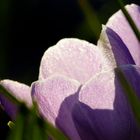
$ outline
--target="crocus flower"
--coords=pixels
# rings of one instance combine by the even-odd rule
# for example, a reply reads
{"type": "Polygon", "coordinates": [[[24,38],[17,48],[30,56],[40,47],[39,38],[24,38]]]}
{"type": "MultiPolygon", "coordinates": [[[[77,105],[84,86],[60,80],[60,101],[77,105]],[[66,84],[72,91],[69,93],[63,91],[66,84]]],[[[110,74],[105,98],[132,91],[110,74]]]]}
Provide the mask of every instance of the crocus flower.
{"type": "MultiPolygon", "coordinates": [[[[117,75],[115,74],[114,70],[119,68],[126,77],[137,94],[138,98],[140,97],[140,72],[140,44],[124,16],[121,11],[119,11],[113,15],[102,29],[100,37],[96,46],[86,41],[72,38],[70,39],[61,39],[56,45],[49,48],[43,55],[40,66],[39,80],[35,82],[29,87],[23,84],[10,80],[2,80],[1,85],[5,87],[14,96],[18,99],[25,102],[29,107],[32,106],[32,100],[35,100],[39,108],[40,114],[42,116],[64,132],[71,140],[140,140],[140,132],[135,121],[130,105],[127,100],[117,75]]],[[[139,29],[140,29],[140,7],[134,4],[125,6],[139,29]]],[[[10,115],[14,115],[16,112],[13,105],[9,106],[9,102],[2,93],[0,96],[0,101],[4,108],[10,115]]]]}

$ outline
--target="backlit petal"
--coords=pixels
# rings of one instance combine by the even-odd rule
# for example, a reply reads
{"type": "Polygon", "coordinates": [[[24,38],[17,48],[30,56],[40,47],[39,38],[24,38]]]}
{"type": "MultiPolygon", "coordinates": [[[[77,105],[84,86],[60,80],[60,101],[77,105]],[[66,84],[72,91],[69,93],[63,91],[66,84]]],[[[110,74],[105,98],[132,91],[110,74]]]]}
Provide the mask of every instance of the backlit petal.
{"type": "Polygon", "coordinates": [[[39,77],[39,79],[44,79],[54,74],[59,74],[64,75],[71,78],[76,80],[80,82],[81,83],[85,83],[90,77],[98,72],[100,72],[102,64],[102,56],[97,47],[92,44],[82,40],[76,39],[72,38],[74,39],[63,39],[58,42],[55,46],[49,48],[45,53],[41,61],[39,77]]]}
{"type": "Polygon", "coordinates": [[[11,93],[14,97],[22,102],[24,102],[28,105],[27,106],[31,107],[32,106],[32,102],[30,90],[30,87],[24,84],[20,83],[16,81],[10,80],[3,80],[1,81],[0,82],[0,83],[5,89],[11,93]]]}
{"type": "Polygon", "coordinates": [[[103,26],[99,41],[98,42],[98,46],[102,53],[104,57],[104,69],[109,70],[107,69],[111,69],[117,66],[125,64],[135,64],[135,63],[128,49],[124,43],[118,35],[111,29],[105,26],[103,26]]]}
{"type": "MultiPolygon", "coordinates": [[[[112,16],[111,17],[108,21],[106,25],[107,26],[115,31],[120,37],[128,48],[136,64],[140,66],[140,43],[133,32],[133,31],[128,22],[121,11],[120,9],[119,11],[112,16]]],[[[132,5],[127,5],[126,8],[130,14],[131,16],[138,28],[140,31],[140,7],[134,4],[130,4],[132,5]]]]}
{"type": "Polygon", "coordinates": [[[32,95],[34,99],[37,103],[39,108],[39,110],[42,116],[49,121],[54,125],[58,127],[67,135],[73,140],[78,140],[80,139],[78,134],[73,123],[71,115],[71,111],[73,107],[73,106],[77,101],[78,96],[77,94],[80,87],[80,86],[79,82],[67,78],[59,75],[60,76],[53,76],[45,80],[35,82],[32,86],[32,95]]]}
{"type": "MultiPolygon", "coordinates": [[[[120,84],[118,80],[118,78],[115,74],[113,70],[107,72],[105,72],[98,75],[92,79],[82,87],[81,91],[79,94],[79,98],[80,102],[75,105],[73,113],[73,117],[75,122],[76,127],[82,140],[88,139],[89,140],[97,140],[95,139],[102,140],[139,140],[140,134],[136,125],[132,112],[130,108],[130,105],[127,100],[120,84]]],[[[135,66],[130,66],[132,65],[126,66],[126,65],[121,67],[122,70],[128,80],[134,88],[138,95],[140,95],[140,86],[138,86],[140,83],[140,68],[135,66]]]]}

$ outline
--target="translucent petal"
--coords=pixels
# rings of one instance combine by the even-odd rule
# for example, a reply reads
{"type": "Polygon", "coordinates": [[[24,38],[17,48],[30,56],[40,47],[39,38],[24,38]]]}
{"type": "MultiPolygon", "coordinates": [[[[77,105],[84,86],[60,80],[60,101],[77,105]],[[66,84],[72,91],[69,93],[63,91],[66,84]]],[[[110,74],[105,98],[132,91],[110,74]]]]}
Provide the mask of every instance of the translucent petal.
{"type": "Polygon", "coordinates": [[[76,39],[72,38],[74,39],[63,39],[58,42],[55,46],[49,48],[45,53],[41,61],[39,77],[39,79],[44,79],[54,74],[59,74],[75,79],[81,83],[85,83],[90,77],[98,72],[100,72],[102,67],[102,55],[97,47],[92,44],[82,40],[76,39]]]}
{"type": "Polygon", "coordinates": [[[77,101],[78,96],[77,94],[80,87],[80,86],[79,82],[75,81],[76,80],[69,79],[63,76],[57,75],[58,76],[53,76],[45,80],[40,80],[36,82],[32,85],[32,95],[34,99],[37,103],[39,108],[39,110],[42,116],[49,121],[54,125],[58,127],[67,135],[73,140],[80,140],[79,136],[76,130],[72,120],[71,113],[73,106],[77,101]]]}
{"type": "MultiPolygon", "coordinates": [[[[128,22],[121,11],[120,9],[118,12],[117,12],[113,15],[111,17],[108,21],[106,25],[108,27],[112,29],[117,33],[128,48],[128,49],[130,52],[136,64],[140,66],[140,43],[137,39],[133,31],[128,22]]],[[[131,5],[127,5],[126,8],[134,21],[140,31],[140,7],[138,5],[132,4],[131,5]]]]}
{"type": "MultiPolygon", "coordinates": [[[[80,102],[75,105],[73,112],[73,118],[77,129],[82,140],[89,139],[87,140],[92,140],[96,139],[101,140],[139,140],[140,135],[140,131],[137,127],[133,114],[130,108],[130,105],[127,100],[124,92],[118,80],[118,78],[115,74],[113,70],[106,72],[100,74],[93,78],[81,88],[81,92],[79,94],[79,98],[80,102]]],[[[138,86],[140,83],[140,68],[136,66],[128,65],[129,66],[124,65],[126,66],[121,66],[121,68],[127,79],[131,84],[135,90],[138,96],[139,98],[140,96],[140,86],[138,86]]]]}

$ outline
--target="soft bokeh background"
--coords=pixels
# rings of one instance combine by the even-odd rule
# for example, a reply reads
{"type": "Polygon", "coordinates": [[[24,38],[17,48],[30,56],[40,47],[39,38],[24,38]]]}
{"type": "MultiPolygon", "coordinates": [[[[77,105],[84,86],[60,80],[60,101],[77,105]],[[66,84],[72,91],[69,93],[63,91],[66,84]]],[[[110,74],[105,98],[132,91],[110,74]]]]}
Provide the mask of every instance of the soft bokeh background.
{"type": "MultiPolygon", "coordinates": [[[[96,28],[96,26],[91,27],[87,21],[83,12],[79,4],[79,0],[1,0],[0,3],[0,79],[4,79],[6,78],[15,80],[23,82],[30,85],[32,81],[37,80],[40,61],[43,54],[46,49],[51,46],[55,44],[62,38],[70,37],[74,37],[83,39],[87,40],[96,44],[97,38],[95,38],[92,28],[96,28]]],[[[105,24],[107,20],[113,13],[119,9],[118,4],[117,6],[116,0],[89,0],[90,4],[94,10],[94,14],[96,14],[101,23],[105,24]]],[[[135,3],[140,5],[140,0],[125,0],[125,3],[135,3]]],[[[4,114],[3,120],[6,120],[2,124],[0,121],[0,131],[5,130],[2,125],[7,121],[4,114]]],[[[0,132],[1,134],[5,134],[0,132]]]]}

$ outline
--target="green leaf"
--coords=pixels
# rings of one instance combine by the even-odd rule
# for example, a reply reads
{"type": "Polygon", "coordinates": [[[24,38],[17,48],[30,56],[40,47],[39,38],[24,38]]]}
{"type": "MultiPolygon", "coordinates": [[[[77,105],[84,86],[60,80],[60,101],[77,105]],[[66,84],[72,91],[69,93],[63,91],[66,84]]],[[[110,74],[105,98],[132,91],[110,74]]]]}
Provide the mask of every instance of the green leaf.
{"type": "Polygon", "coordinates": [[[4,96],[17,105],[18,105],[19,109],[19,111],[17,117],[15,121],[11,123],[11,122],[7,124],[10,126],[11,130],[7,138],[7,140],[47,140],[49,136],[50,137],[54,139],[52,140],[68,140],[68,138],[59,130],[50,124],[50,123],[43,119],[38,116],[39,112],[36,103],[33,103],[33,107],[29,109],[30,108],[27,108],[25,104],[19,101],[14,97],[10,94],[10,92],[6,90],[3,86],[0,85],[0,93],[3,93],[4,95],[4,96]]]}
{"type": "Polygon", "coordinates": [[[7,140],[46,140],[50,137],[51,138],[53,138],[53,140],[68,140],[61,131],[51,125],[50,123],[43,119],[38,116],[38,110],[36,105],[34,102],[34,106],[30,109],[29,109],[23,104],[21,104],[18,117],[17,118],[12,127],[11,131],[7,140]]]}
{"type": "Polygon", "coordinates": [[[54,127],[48,122],[47,122],[43,124],[45,125],[44,126],[46,130],[47,134],[53,138],[53,140],[69,140],[60,130],[54,127]]]}
{"type": "MultiPolygon", "coordinates": [[[[38,123],[38,126],[39,124],[40,128],[42,128],[43,135],[44,133],[46,137],[46,135],[53,138],[53,140],[69,140],[60,130],[56,128],[51,124],[47,121],[42,118],[38,117],[38,121],[37,119],[38,123]]],[[[34,106],[33,109],[33,113],[36,114],[36,113],[39,114],[38,107],[36,103],[37,102],[33,102],[34,106]]]]}

